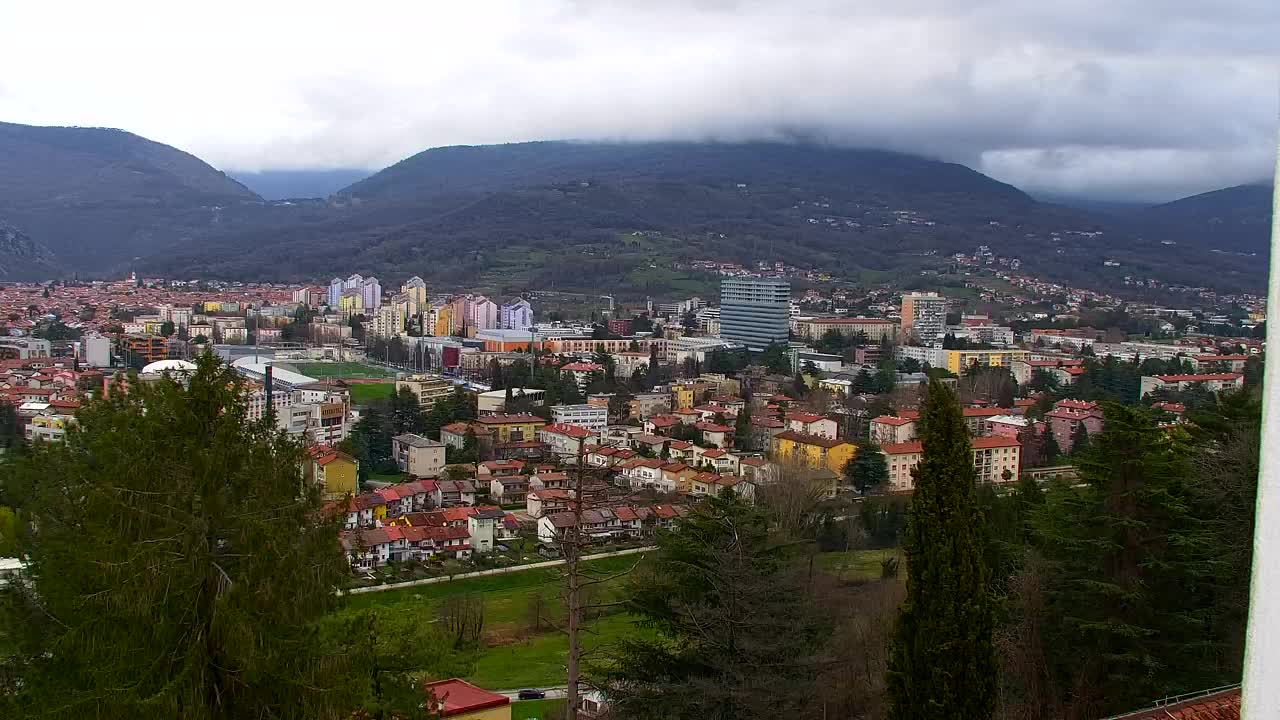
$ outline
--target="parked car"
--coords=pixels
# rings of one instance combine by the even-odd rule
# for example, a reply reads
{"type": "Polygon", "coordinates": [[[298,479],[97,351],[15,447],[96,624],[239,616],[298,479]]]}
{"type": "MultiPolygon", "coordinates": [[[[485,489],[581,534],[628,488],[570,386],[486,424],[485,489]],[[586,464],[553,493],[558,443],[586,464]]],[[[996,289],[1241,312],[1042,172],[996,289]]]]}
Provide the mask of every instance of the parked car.
{"type": "Polygon", "coordinates": [[[518,699],[523,700],[533,700],[544,699],[546,695],[545,691],[534,689],[522,689],[518,691],[518,699]]]}

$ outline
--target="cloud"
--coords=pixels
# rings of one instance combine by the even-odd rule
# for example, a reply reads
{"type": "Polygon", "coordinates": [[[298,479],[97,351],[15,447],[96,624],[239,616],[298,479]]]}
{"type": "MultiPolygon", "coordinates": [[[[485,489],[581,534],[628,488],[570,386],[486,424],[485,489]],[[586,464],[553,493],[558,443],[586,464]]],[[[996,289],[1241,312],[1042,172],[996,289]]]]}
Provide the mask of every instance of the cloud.
{"type": "Polygon", "coordinates": [[[1044,4],[1022,0],[795,0],[789,3],[722,0],[561,0],[449,3],[223,2],[197,13],[182,3],[103,4],[85,1],[80,7],[23,2],[0,11],[0,118],[16,122],[117,126],[186,149],[227,170],[385,166],[426,147],[546,139],[758,139],[810,135],[849,145],[898,149],[959,161],[1033,191],[1158,199],[1262,178],[1269,173],[1276,143],[1280,6],[1275,0],[1068,0],[1044,4]]]}

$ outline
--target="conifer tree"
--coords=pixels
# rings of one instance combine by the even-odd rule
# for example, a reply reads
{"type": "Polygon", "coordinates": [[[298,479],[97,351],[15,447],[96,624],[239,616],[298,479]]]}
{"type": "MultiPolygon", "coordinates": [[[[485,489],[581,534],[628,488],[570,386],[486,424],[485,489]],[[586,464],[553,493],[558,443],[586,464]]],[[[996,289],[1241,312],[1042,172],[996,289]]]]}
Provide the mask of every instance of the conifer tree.
{"type": "Polygon", "coordinates": [[[1077,424],[1072,435],[1072,446],[1071,450],[1072,454],[1078,456],[1082,455],[1088,451],[1090,447],[1090,438],[1087,428],[1083,422],[1077,424]]]}
{"type": "Polygon", "coordinates": [[[1207,660],[1216,641],[1209,629],[1219,573],[1226,567],[1209,531],[1195,515],[1185,435],[1162,430],[1146,410],[1106,403],[1104,425],[1079,465],[1083,486],[1056,486],[1046,494],[1044,507],[1034,516],[1034,541],[1052,568],[1046,591],[1046,648],[1051,648],[1056,685],[1070,695],[1074,716],[1099,717],[1226,681],[1207,660]]]}
{"type": "Polygon", "coordinates": [[[1053,466],[1064,453],[1058,443],[1055,435],[1050,427],[1047,424],[1042,435],[1043,441],[1040,448],[1042,465],[1049,466],[1053,466]]]}
{"type": "Polygon", "coordinates": [[[206,353],[185,387],[171,379],[116,388],[108,397],[85,406],[64,444],[42,444],[6,478],[5,493],[31,525],[19,548],[29,561],[29,582],[11,583],[0,596],[0,637],[7,638],[8,652],[0,655],[0,717],[90,718],[349,718],[360,691],[349,684],[354,671],[347,653],[319,642],[313,624],[335,605],[335,591],[349,572],[336,539],[338,517],[321,513],[320,489],[302,480],[303,447],[266,421],[248,422],[238,375],[206,353]]]}
{"type": "Polygon", "coordinates": [[[907,562],[907,596],[897,619],[887,681],[893,720],[917,720],[925,718],[946,718],[950,720],[987,720],[993,716],[997,691],[996,677],[997,663],[993,643],[994,612],[988,592],[988,570],[984,559],[985,533],[976,495],[976,479],[968,433],[954,392],[936,379],[931,382],[921,415],[925,422],[922,463],[913,471],[915,488],[903,547],[907,562]]]}

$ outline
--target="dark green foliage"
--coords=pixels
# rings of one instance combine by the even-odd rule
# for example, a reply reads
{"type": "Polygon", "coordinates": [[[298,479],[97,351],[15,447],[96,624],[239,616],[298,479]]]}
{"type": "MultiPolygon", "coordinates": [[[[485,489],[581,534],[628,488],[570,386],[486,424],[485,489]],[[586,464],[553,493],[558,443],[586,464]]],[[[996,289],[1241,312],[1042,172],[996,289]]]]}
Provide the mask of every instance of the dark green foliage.
{"type": "Polygon", "coordinates": [[[886,548],[898,545],[900,538],[906,527],[909,513],[909,500],[901,497],[872,497],[864,500],[859,506],[859,524],[867,534],[866,543],[869,548],[886,548]]]}
{"type": "Polygon", "coordinates": [[[1052,676],[1082,717],[1097,717],[1149,704],[1154,699],[1230,682],[1232,677],[1205,659],[1215,654],[1216,639],[1209,633],[1215,586],[1226,565],[1214,556],[1212,535],[1192,511],[1187,442],[1157,427],[1146,411],[1107,403],[1104,430],[1092,439],[1093,449],[1079,462],[1084,487],[1054,487],[1047,495],[1044,507],[1035,517],[1035,542],[1050,563],[1045,620],[1052,676]]]}
{"type": "Polygon", "coordinates": [[[794,718],[804,720],[822,718],[817,676],[828,630],[814,603],[807,564],[799,561],[793,545],[781,545],[770,535],[766,514],[728,493],[709,500],[685,519],[678,532],[660,534],[658,553],[652,568],[632,582],[627,607],[658,635],[652,640],[623,639],[612,658],[596,671],[597,681],[611,688],[611,717],[621,720],[718,720],[794,718]]]}
{"type": "Polygon", "coordinates": [[[1251,356],[1245,362],[1243,370],[1243,380],[1246,387],[1258,387],[1262,385],[1263,375],[1263,362],[1261,358],[1257,356],[1251,356]]]}
{"type": "Polygon", "coordinates": [[[764,365],[769,373],[778,374],[788,374],[792,372],[790,355],[785,344],[774,343],[770,345],[755,359],[756,363],[764,365]]]}
{"type": "Polygon", "coordinates": [[[884,487],[889,479],[889,472],[885,457],[880,451],[879,446],[872,442],[868,442],[859,446],[853,458],[846,463],[843,472],[846,482],[862,493],[873,492],[884,487]]]}
{"type": "Polygon", "coordinates": [[[1058,443],[1056,437],[1050,428],[1046,425],[1041,436],[1040,452],[1039,456],[1040,466],[1051,466],[1056,465],[1061,457],[1064,453],[1058,443]]]}
{"type": "Polygon", "coordinates": [[[302,446],[265,423],[247,423],[237,374],[205,355],[186,389],[171,381],[136,385],[81,409],[82,431],[70,433],[65,444],[41,445],[9,475],[4,490],[35,529],[21,546],[30,564],[30,586],[13,583],[0,598],[0,635],[10,640],[12,654],[0,657],[0,716],[64,718],[347,718],[363,692],[351,680],[360,671],[342,649],[321,647],[312,624],[333,608],[348,569],[336,540],[338,517],[321,514],[320,489],[302,482],[302,446]]]}
{"type": "Polygon", "coordinates": [[[395,434],[392,430],[390,418],[386,415],[382,408],[375,404],[364,409],[359,420],[352,428],[349,439],[350,443],[349,452],[360,461],[361,480],[367,479],[368,473],[387,473],[396,471],[395,463],[392,457],[392,438],[395,434]]]}
{"type": "Polygon", "coordinates": [[[1082,422],[1077,424],[1072,434],[1072,446],[1071,451],[1072,455],[1078,456],[1088,452],[1090,445],[1090,437],[1086,425],[1082,422]]]}
{"type": "Polygon", "coordinates": [[[988,720],[994,713],[996,698],[996,657],[992,640],[994,616],[988,588],[989,572],[984,559],[984,520],[977,503],[974,470],[967,430],[955,394],[939,381],[932,381],[921,415],[924,420],[923,458],[914,472],[915,490],[903,545],[908,571],[907,598],[898,614],[888,680],[892,720],[914,720],[918,718],[947,718],[953,720],[988,720]]]}
{"type": "Polygon", "coordinates": [[[427,429],[427,418],[415,393],[407,387],[402,387],[399,391],[392,394],[390,401],[390,431],[393,436],[404,433],[424,433],[427,429]]]}

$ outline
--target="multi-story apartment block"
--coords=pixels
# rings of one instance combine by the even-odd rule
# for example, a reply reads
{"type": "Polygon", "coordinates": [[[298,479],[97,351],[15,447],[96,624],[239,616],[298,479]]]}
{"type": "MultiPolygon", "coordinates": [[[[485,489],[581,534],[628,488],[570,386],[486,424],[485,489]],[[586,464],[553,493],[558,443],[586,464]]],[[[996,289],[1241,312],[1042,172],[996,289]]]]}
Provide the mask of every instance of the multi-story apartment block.
{"type": "Polygon", "coordinates": [[[401,471],[418,478],[435,478],[440,475],[445,465],[446,452],[444,443],[418,435],[409,433],[396,436],[392,439],[392,456],[401,471]]]}
{"type": "Polygon", "coordinates": [[[409,389],[419,400],[420,405],[429,410],[438,399],[444,399],[452,393],[454,387],[452,382],[440,376],[420,374],[396,381],[396,392],[399,393],[403,389],[409,389]]]}
{"type": "Polygon", "coordinates": [[[945,333],[946,299],[937,293],[907,293],[902,296],[901,316],[902,336],[909,338],[913,337],[926,344],[940,341],[945,333]]]}
{"type": "Polygon", "coordinates": [[[598,433],[606,429],[608,424],[608,407],[588,404],[578,404],[576,405],[556,405],[551,407],[552,421],[557,424],[573,425],[584,428],[594,433],[598,433]]]}
{"type": "Polygon", "coordinates": [[[869,343],[893,342],[897,339],[898,325],[892,321],[880,318],[850,317],[831,317],[829,318],[805,318],[796,321],[797,335],[808,340],[818,340],[827,332],[834,331],[850,338],[862,333],[869,343]]]}
{"type": "MultiPolygon", "coordinates": [[[[974,466],[977,473],[977,480],[981,485],[1018,481],[1021,443],[1015,438],[993,436],[972,438],[971,444],[974,466]]],[[[889,467],[889,489],[896,492],[910,492],[914,486],[912,471],[922,460],[923,445],[919,440],[903,443],[893,443],[882,445],[881,450],[889,467]]]]}
{"type": "Polygon", "coordinates": [[[787,344],[789,334],[790,298],[790,283],[782,279],[740,278],[726,278],[721,281],[721,304],[720,325],[722,339],[741,343],[751,350],[759,351],[774,343],[787,344]]]}

